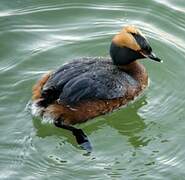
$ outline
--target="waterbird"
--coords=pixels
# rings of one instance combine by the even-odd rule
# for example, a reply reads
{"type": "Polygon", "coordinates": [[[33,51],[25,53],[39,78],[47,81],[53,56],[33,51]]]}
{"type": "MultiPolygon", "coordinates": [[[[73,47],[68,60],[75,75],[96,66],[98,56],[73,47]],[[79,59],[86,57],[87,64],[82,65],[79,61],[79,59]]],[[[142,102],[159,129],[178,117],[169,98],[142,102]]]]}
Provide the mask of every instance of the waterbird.
{"type": "Polygon", "coordinates": [[[88,120],[112,111],[126,104],[142,93],[148,84],[148,75],[146,69],[138,60],[146,58],[159,62],[163,61],[155,55],[147,39],[138,28],[132,25],[129,25],[122,28],[122,30],[113,37],[110,47],[110,57],[87,57],[75,59],[57,69],[46,74],[33,86],[32,93],[32,115],[36,112],[41,118],[45,116],[51,117],[53,124],[57,127],[71,131],[76,138],[78,144],[83,148],[90,151],[92,150],[91,144],[83,130],[72,126],[75,124],[84,122],[88,120]]]}

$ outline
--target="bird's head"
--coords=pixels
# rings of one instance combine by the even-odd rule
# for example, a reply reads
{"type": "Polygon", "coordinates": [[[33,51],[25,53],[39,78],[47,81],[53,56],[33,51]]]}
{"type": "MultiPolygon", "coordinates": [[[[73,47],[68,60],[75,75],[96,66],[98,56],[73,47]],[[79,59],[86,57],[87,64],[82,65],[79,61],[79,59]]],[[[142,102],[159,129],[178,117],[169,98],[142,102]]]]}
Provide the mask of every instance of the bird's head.
{"type": "Polygon", "coordinates": [[[129,64],[138,59],[147,58],[149,58],[156,61],[161,62],[161,59],[156,56],[153,52],[152,49],[144,35],[141,33],[139,29],[138,29],[134,26],[125,26],[119,33],[115,35],[112,41],[110,49],[110,54],[115,65],[125,65],[129,64]]]}

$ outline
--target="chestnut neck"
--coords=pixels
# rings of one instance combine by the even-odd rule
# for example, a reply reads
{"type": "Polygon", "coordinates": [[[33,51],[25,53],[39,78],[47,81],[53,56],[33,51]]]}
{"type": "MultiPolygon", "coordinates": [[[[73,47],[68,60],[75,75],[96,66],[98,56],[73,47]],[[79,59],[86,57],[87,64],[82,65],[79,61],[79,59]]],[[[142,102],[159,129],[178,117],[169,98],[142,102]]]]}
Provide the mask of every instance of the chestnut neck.
{"type": "Polygon", "coordinates": [[[147,86],[148,82],[148,76],[145,68],[142,64],[137,61],[135,61],[131,63],[130,64],[118,66],[120,69],[127,73],[131,76],[142,85],[147,86]]]}
{"type": "Polygon", "coordinates": [[[137,61],[139,59],[140,59],[145,57],[140,53],[129,48],[125,47],[120,47],[116,44],[113,42],[112,41],[110,48],[110,55],[112,59],[114,65],[115,65],[122,70],[132,76],[135,80],[139,82],[140,85],[147,85],[148,79],[147,73],[144,66],[137,61]]]}

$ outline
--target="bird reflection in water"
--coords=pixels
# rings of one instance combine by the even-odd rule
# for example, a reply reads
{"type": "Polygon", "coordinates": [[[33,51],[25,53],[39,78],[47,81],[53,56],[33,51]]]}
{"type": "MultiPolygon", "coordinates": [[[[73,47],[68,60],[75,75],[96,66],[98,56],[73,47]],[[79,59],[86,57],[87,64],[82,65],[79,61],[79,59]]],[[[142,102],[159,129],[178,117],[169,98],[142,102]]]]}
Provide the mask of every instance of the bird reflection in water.
{"type": "MultiPolygon", "coordinates": [[[[143,118],[138,114],[138,110],[142,107],[147,104],[146,97],[144,96],[132,104],[125,108],[122,108],[114,113],[103,116],[105,120],[96,119],[98,120],[85,123],[85,130],[88,131],[86,136],[84,132],[80,129],[78,128],[80,132],[85,137],[85,141],[80,139],[76,139],[78,143],[78,144],[82,144],[81,147],[89,152],[93,151],[92,150],[92,146],[90,142],[87,137],[89,135],[94,132],[98,130],[103,124],[106,124],[117,130],[121,135],[129,137],[128,138],[128,140],[131,145],[135,148],[141,147],[142,146],[146,146],[149,142],[151,140],[140,137],[140,133],[148,126],[145,123],[143,118]],[[83,143],[85,143],[84,147],[83,143]]],[[[51,125],[49,129],[48,126],[50,125],[41,123],[42,122],[35,118],[33,120],[34,127],[37,129],[36,135],[42,138],[44,138],[48,136],[56,135],[60,137],[67,137],[66,141],[75,146],[77,146],[75,140],[68,131],[63,130],[63,131],[57,129],[51,125]]],[[[79,126],[84,126],[84,124],[82,125],[79,126]]]]}

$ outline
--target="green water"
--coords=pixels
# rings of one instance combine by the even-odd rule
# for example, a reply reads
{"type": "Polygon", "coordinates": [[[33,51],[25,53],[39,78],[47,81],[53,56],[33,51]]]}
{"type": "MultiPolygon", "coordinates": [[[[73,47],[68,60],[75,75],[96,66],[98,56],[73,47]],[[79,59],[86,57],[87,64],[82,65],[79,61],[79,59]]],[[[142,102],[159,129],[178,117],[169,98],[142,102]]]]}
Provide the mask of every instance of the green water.
{"type": "Polygon", "coordinates": [[[94,179],[129,180],[142,179],[181,180],[185,179],[185,143],[184,139],[185,125],[185,75],[184,71],[185,63],[185,0],[100,0],[96,1],[84,0],[73,1],[61,0],[0,0],[0,120],[0,179],[5,180],[65,180],[72,179],[79,180],[94,179]],[[89,56],[107,56],[110,42],[113,35],[121,29],[125,24],[133,24],[137,26],[146,34],[156,54],[165,62],[161,64],[147,60],[142,61],[148,71],[150,79],[150,85],[142,97],[127,107],[107,115],[99,117],[94,120],[78,126],[83,129],[90,139],[93,146],[93,152],[88,156],[84,150],[79,148],[71,134],[64,130],[56,128],[50,124],[42,124],[40,120],[32,118],[26,107],[30,99],[32,86],[42,74],[63,64],[76,57],[89,56]]]}

